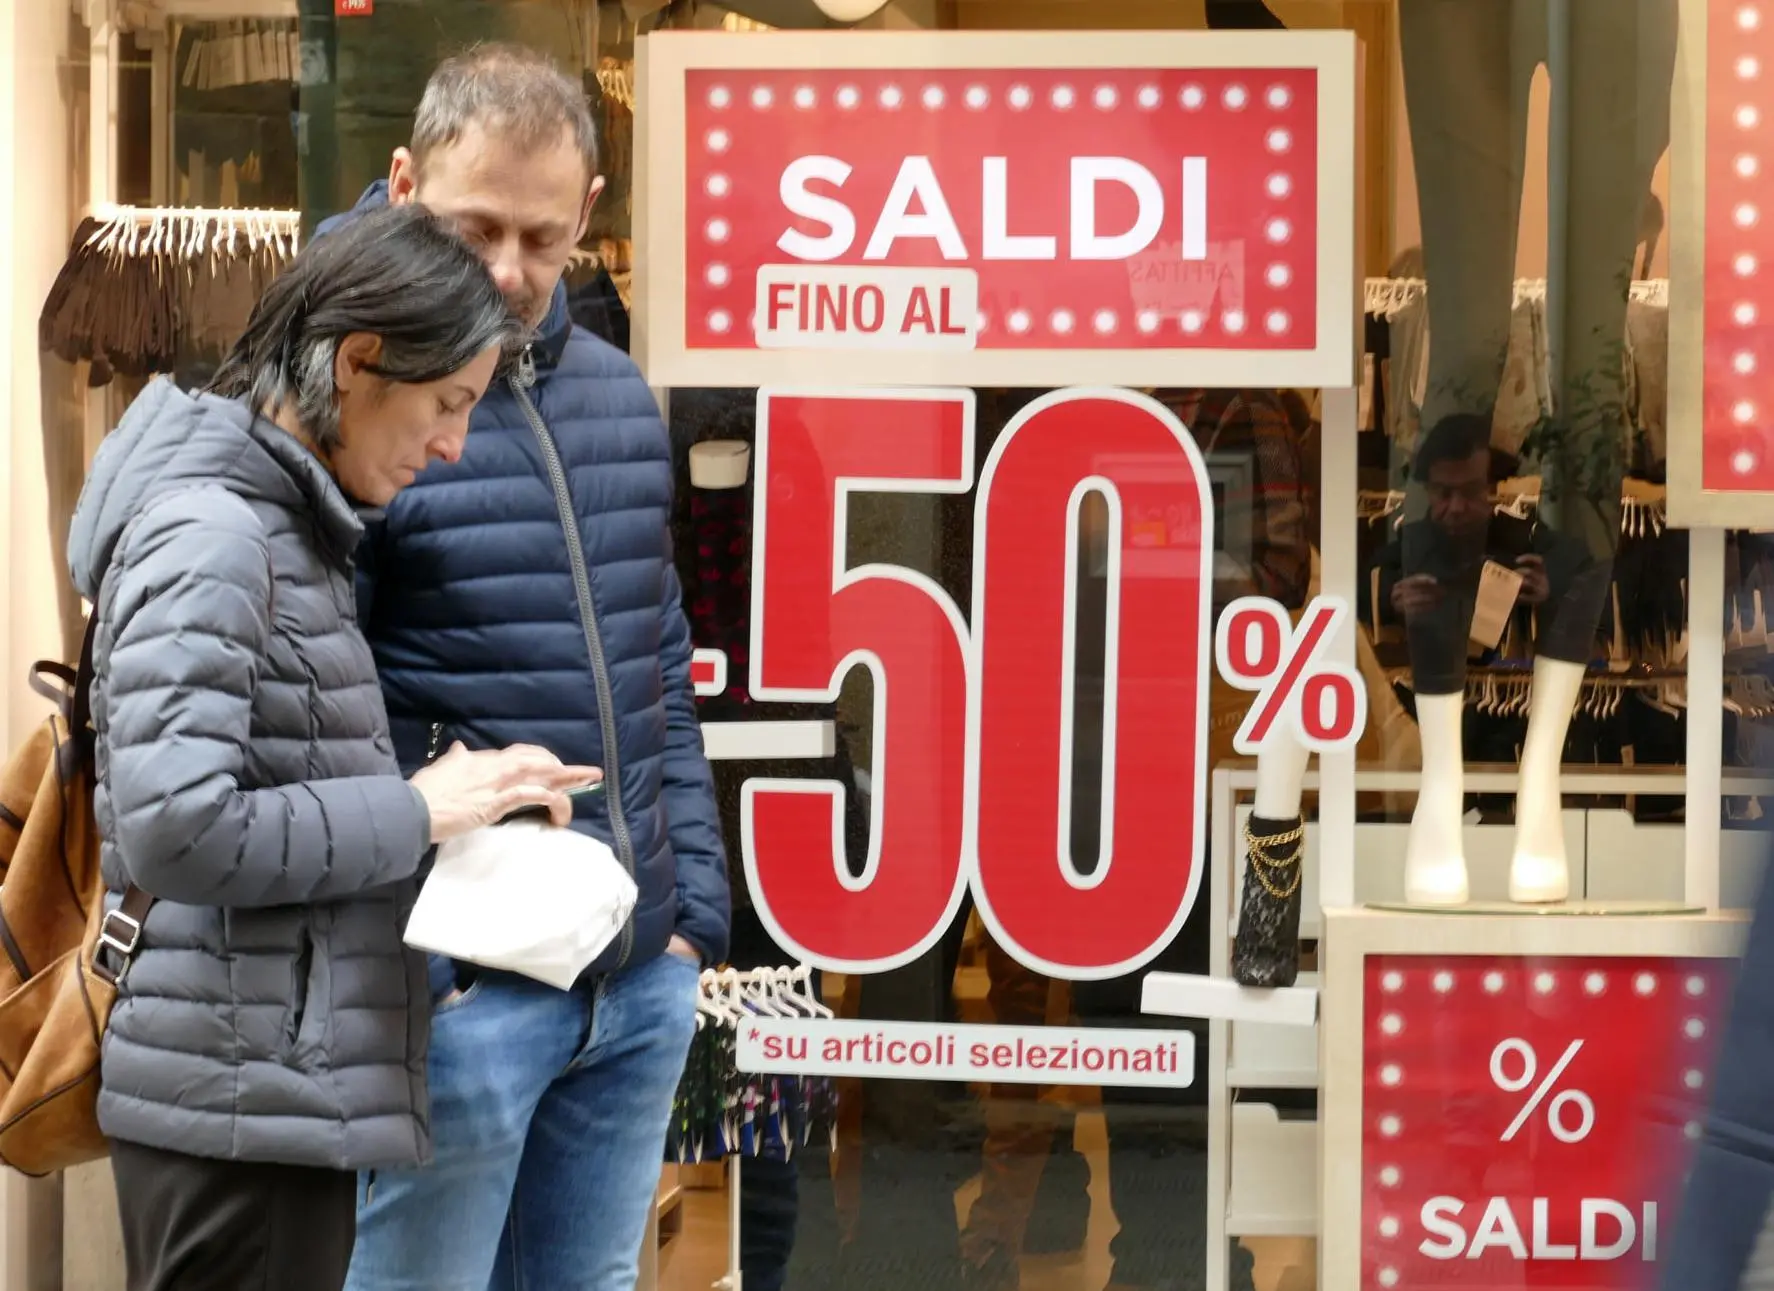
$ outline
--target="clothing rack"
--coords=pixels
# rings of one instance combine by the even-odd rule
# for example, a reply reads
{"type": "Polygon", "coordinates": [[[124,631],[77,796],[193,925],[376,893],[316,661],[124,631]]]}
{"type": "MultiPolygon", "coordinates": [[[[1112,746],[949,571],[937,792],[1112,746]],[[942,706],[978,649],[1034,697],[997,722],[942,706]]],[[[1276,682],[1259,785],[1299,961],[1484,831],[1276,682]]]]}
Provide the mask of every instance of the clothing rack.
{"type": "Polygon", "coordinates": [[[619,105],[631,114],[635,111],[636,105],[634,82],[635,73],[634,60],[605,56],[599,60],[596,75],[596,79],[606,99],[619,105]]]}
{"type": "MultiPolygon", "coordinates": [[[[731,1038],[740,1022],[754,1016],[831,1018],[834,1012],[817,998],[809,965],[794,967],[764,967],[750,970],[706,969],[700,977],[697,1007],[697,1034],[674,1107],[674,1127],[684,1139],[702,1132],[691,1124],[706,1096],[694,1086],[707,1078],[711,1058],[732,1068],[731,1038]]],[[[726,1085],[727,1097],[720,1147],[728,1175],[729,1231],[728,1270],[714,1285],[722,1291],[741,1291],[741,1170],[749,1139],[751,1151],[763,1151],[768,1130],[761,1136],[751,1131],[758,1110],[777,1123],[776,1146],[790,1156],[798,1138],[809,1142],[814,1128],[825,1128],[836,1143],[835,1093],[829,1081],[794,1077],[746,1077],[730,1069],[713,1073],[726,1085]],[[783,1104],[799,1099],[802,1136],[786,1129],[782,1121],[795,1119],[783,1104]],[[829,1126],[816,1126],[815,1105],[822,1103],[829,1126]]],[[[696,1137],[697,1160],[701,1159],[702,1142],[696,1137]]]]}
{"type": "MultiPolygon", "coordinates": [[[[1367,278],[1364,284],[1364,309],[1367,314],[1389,318],[1426,296],[1429,284],[1424,278],[1367,278]]],[[[1646,279],[1633,281],[1629,290],[1629,300],[1660,308],[1668,308],[1668,279],[1646,279]]],[[[1514,304],[1520,304],[1526,301],[1542,302],[1546,299],[1547,279],[1517,279],[1514,285],[1514,304]]]]}
{"type": "MultiPolygon", "coordinates": [[[[1666,494],[1661,486],[1653,486],[1654,492],[1640,487],[1623,492],[1621,499],[1621,531],[1624,536],[1639,538],[1660,536],[1668,526],[1666,494]]],[[[1361,490],[1357,496],[1357,518],[1371,524],[1380,522],[1397,513],[1407,497],[1403,490],[1361,490]]],[[[1497,513],[1526,518],[1539,506],[1540,492],[1537,479],[1531,487],[1501,488],[1493,493],[1493,503],[1497,513]]]]}
{"type": "Polygon", "coordinates": [[[181,254],[188,259],[203,255],[236,254],[243,246],[255,252],[264,244],[283,252],[285,258],[293,257],[299,248],[301,211],[280,209],[179,207],[142,207],[112,203],[94,204],[89,216],[100,225],[88,241],[88,246],[103,242],[127,254],[154,249],[181,254]]]}
{"type": "Polygon", "coordinates": [[[88,364],[88,389],[107,386],[115,375],[141,379],[174,371],[199,380],[198,366],[217,361],[245,327],[260,293],[296,252],[300,234],[299,213],[273,210],[152,207],[100,204],[76,228],[66,257],[39,315],[39,346],[68,362],[88,364]]]}
{"type": "MultiPolygon", "coordinates": [[[[1364,368],[1361,386],[1361,426],[1384,434],[1392,442],[1390,483],[1395,487],[1421,431],[1421,411],[1428,401],[1429,357],[1434,345],[1428,282],[1419,277],[1371,278],[1364,282],[1364,368]]],[[[1553,306],[1546,279],[1524,278],[1514,281],[1505,359],[1491,412],[1493,421],[1492,447],[1518,458],[1531,451],[1534,433],[1558,415],[1558,402],[1564,393],[1553,375],[1553,306]]],[[[1634,469],[1654,474],[1668,456],[1668,352],[1670,322],[1667,279],[1643,279],[1631,283],[1624,308],[1619,396],[1626,414],[1623,449],[1634,469]]]]}
{"type": "MultiPolygon", "coordinates": [[[[1686,672],[1663,669],[1627,674],[1600,674],[1584,677],[1575,710],[1597,716],[1607,715],[1617,709],[1622,695],[1629,692],[1651,692],[1672,710],[1686,708],[1686,672]]],[[[1465,694],[1466,703],[1491,714],[1526,714],[1532,690],[1532,673],[1525,667],[1468,667],[1465,694]]],[[[1385,671],[1389,683],[1413,690],[1411,668],[1397,667],[1385,671]]],[[[1760,675],[1748,674],[1746,679],[1758,684],[1774,712],[1774,691],[1760,675]]]]}

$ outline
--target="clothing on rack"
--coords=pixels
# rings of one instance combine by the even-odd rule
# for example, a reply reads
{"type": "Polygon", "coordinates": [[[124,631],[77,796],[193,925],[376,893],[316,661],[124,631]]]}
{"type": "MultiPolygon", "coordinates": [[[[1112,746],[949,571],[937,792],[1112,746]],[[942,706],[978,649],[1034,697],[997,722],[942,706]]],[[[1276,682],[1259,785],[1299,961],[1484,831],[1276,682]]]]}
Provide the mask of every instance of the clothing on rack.
{"type": "Polygon", "coordinates": [[[680,1082],[666,1148],[667,1160],[683,1163],[717,1160],[731,1155],[789,1160],[797,1151],[816,1142],[835,1146],[837,1123],[837,1086],[826,1078],[740,1073],[735,1058],[737,1024],[754,1016],[830,1016],[830,1010],[816,999],[811,970],[782,967],[742,970],[705,970],[700,983],[698,1029],[680,1082]]]}
{"type": "Polygon", "coordinates": [[[170,111],[170,153],[176,172],[170,200],[181,206],[240,207],[293,207],[298,203],[299,143],[295,106],[302,61],[297,20],[249,19],[181,24],[177,29],[170,111]]]}
{"type": "Polygon", "coordinates": [[[116,374],[141,377],[176,371],[182,359],[206,354],[219,358],[244,328],[260,292],[296,251],[294,213],[192,209],[137,210],[122,208],[103,219],[88,217],[75,231],[70,252],[39,313],[39,346],[67,361],[91,363],[89,384],[102,387],[116,374]]]}
{"type": "MultiPolygon", "coordinates": [[[[1377,372],[1371,397],[1375,413],[1363,429],[1383,429],[1391,444],[1391,487],[1403,488],[1409,457],[1417,443],[1423,406],[1427,400],[1432,339],[1429,326],[1429,293],[1422,279],[1368,279],[1366,285],[1365,353],[1373,358],[1377,372]]],[[[1661,480],[1667,455],[1668,298],[1665,279],[1633,282],[1626,312],[1621,378],[1628,428],[1623,446],[1633,470],[1661,480]]],[[[1493,447],[1520,459],[1533,431],[1556,413],[1549,357],[1544,280],[1516,281],[1505,355],[1493,416],[1493,447]]]]}
{"type": "Polygon", "coordinates": [[[1358,420],[1358,430],[1364,432],[1385,430],[1389,406],[1386,389],[1391,353],[1390,322],[1384,317],[1369,313],[1364,320],[1364,367],[1362,393],[1360,403],[1362,414],[1358,420]]]}
{"type": "Polygon", "coordinates": [[[600,60],[594,77],[587,76],[597,87],[595,101],[600,116],[598,137],[603,149],[601,160],[606,180],[615,177],[619,182],[623,199],[628,198],[632,186],[635,106],[633,59],[604,56],[600,60]]]}
{"type": "Polygon", "coordinates": [[[107,385],[115,372],[140,377],[164,371],[172,365],[178,328],[172,283],[154,257],[120,253],[116,247],[99,245],[104,226],[89,217],[77,227],[69,256],[52,287],[39,316],[39,347],[70,362],[90,362],[89,385],[107,385]]]}
{"type": "Polygon", "coordinates": [[[248,19],[185,24],[181,27],[175,65],[179,70],[180,88],[207,91],[271,82],[295,82],[301,69],[301,55],[297,21],[293,19],[248,19]]]}

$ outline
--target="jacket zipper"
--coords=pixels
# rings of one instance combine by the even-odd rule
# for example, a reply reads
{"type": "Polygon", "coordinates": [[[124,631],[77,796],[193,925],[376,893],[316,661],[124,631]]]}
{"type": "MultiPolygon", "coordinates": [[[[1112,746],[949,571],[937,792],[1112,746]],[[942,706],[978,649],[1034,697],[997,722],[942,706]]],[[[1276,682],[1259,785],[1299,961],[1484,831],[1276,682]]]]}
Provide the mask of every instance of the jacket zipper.
{"type": "MultiPolygon", "coordinates": [[[[556,443],[527,392],[537,379],[532,349],[527,344],[508,383],[538,442],[547,467],[567,545],[580,614],[580,621],[592,667],[604,749],[604,774],[607,784],[606,800],[619,859],[632,879],[638,879],[636,860],[622,795],[617,726],[614,713],[613,691],[595,609],[582,540],[566,476],[556,443]]],[[[624,923],[620,936],[617,969],[625,967],[633,950],[634,927],[632,914],[624,923]]]]}

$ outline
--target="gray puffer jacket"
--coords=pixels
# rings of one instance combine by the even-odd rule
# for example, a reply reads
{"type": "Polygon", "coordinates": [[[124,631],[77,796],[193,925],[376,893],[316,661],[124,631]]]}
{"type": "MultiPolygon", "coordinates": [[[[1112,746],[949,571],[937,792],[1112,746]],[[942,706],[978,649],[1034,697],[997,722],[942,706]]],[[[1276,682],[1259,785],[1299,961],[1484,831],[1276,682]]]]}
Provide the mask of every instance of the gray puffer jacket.
{"type": "Polygon", "coordinates": [[[191,396],[162,379],[142,393],[97,456],[74,517],[68,553],[75,584],[96,606],[94,714],[104,875],[115,892],[131,880],[156,897],[105,1036],[99,1120],[110,1137],[206,1157],[346,1168],[419,1163],[429,1157],[424,1077],[429,1018],[425,957],[405,950],[401,933],[414,891],[412,878],[430,842],[427,805],[398,771],[372,657],[356,625],[352,564],[362,525],[333,480],[295,440],[230,399],[191,396]]]}

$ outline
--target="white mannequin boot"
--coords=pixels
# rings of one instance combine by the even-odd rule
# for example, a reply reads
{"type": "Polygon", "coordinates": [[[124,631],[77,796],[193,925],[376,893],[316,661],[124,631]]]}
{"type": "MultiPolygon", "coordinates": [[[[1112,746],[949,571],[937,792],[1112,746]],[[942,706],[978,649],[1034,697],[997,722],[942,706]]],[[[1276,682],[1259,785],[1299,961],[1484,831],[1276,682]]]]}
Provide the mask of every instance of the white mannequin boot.
{"type": "Polygon", "coordinates": [[[1524,904],[1565,901],[1569,893],[1569,879],[1562,822],[1560,780],[1562,756],[1569,725],[1585,672],[1583,664],[1539,657],[1535,663],[1529,721],[1522,756],[1516,806],[1516,843],[1511,865],[1510,899],[1524,904]]]}
{"type": "Polygon", "coordinates": [[[1462,721],[1464,694],[1460,692],[1443,695],[1417,695],[1416,706],[1422,753],[1421,785],[1410,828],[1405,869],[1406,900],[1415,905],[1460,905],[1469,899],[1469,886],[1463,851],[1462,819],[1464,807],[1462,721]]]}
{"type": "Polygon", "coordinates": [[[1254,815],[1269,820],[1288,820],[1300,817],[1304,778],[1311,751],[1297,739],[1277,739],[1260,751],[1257,760],[1257,780],[1253,808],[1254,815]]]}

